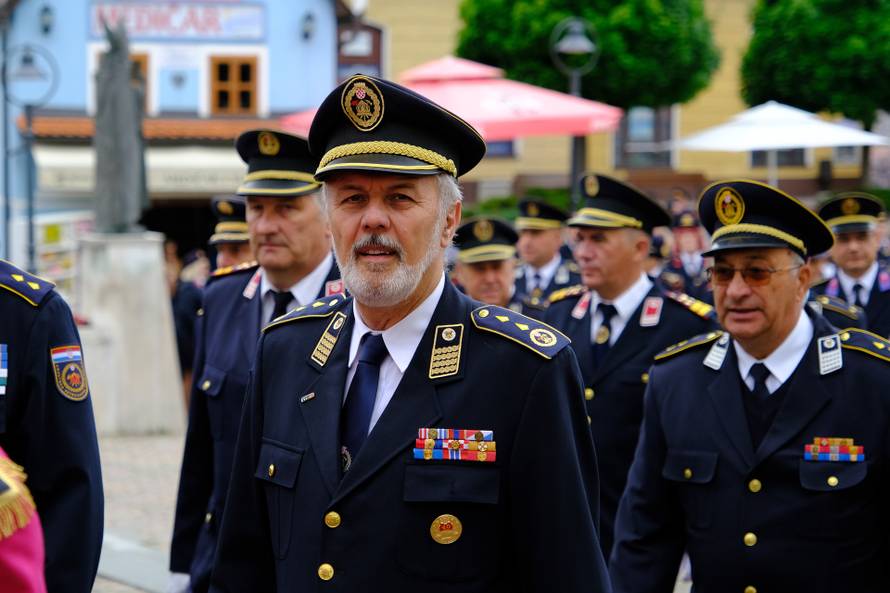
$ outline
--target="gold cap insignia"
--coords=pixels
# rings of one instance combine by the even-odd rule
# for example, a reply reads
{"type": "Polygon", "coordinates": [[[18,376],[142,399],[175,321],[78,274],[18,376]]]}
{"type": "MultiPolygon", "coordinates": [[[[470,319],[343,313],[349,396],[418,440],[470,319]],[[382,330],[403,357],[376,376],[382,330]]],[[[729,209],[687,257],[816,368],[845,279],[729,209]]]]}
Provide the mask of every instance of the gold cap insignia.
{"type": "Polygon", "coordinates": [[[591,197],[595,196],[598,192],[599,186],[598,181],[595,175],[589,175],[585,177],[584,184],[585,192],[591,197]]]}
{"type": "Polygon", "coordinates": [[[234,211],[233,207],[229,202],[225,201],[221,201],[217,203],[217,209],[221,215],[231,215],[234,211]]]}
{"type": "Polygon", "coordinates": [[[445,545],[450,544],[458,540],[462,533],[462,523],[456,516],[449,514],[442,514],[434,519],[430,528],[430,534],[432,538],[436,543],[445,545]]]}
{"type": "Polygon", "coordinates": [[[733,189],[729,187],[725,187],[719,191],[715,199],[715,204],[716,216],[721,223],[726,226],[738,224],[742,220],[745,210],[745,205],[741,196],[733,189]]]}
{"type": "Polygon", "coordinates": [[[371,80],[361,77],[355,77],[344,88],[341,98],[341,106],[345,115],[360,131],[369,131],[375,128],[382,119],[384,108],[382,93],[371,80]]]}
{"type": "Polygon", "coordinates": [[[494,229],[492,223],[486,219],[481,219],[474,224],[473,231],[474,236],[481,242],[487,242],[493,237],[494,229]]]}
{"type": "Polygon", "coordinates": [[[680,221],[681,226],[688,227],[694,226],[694,217],[690,214],[685,214],[681,216],[680,221]]]}
{"type": "Polygon", "coordinates": [[[529,203],[527,207],[527,211],[530,217],[537,217],[540,213],[540,211],[538,205],[534,203],[529,203]]]}
{"type": "Polygon", "coordinates": [[[841,206],[841,210],[844,215],[853,215],[857,214],[860,210],[860,204],[855,198],[849,197],[842,201],[841,206]]]}
{"type": "Polygon", "coordinates": [[[264,131],[259,134],[257,140],[260,153],[267,156],[274,156],[278,154],[280,150],[280,143],[277,137],[274,133],[264,131]]]}

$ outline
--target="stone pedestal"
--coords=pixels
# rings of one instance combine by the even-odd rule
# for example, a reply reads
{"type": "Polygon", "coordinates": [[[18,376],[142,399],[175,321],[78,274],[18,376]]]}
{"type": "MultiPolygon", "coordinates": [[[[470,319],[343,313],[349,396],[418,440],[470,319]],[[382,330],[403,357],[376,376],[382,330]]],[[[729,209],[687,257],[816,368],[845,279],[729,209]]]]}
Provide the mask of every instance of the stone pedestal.
{"type": "Polygon", "coordinates": [[[162,432],[182,433],[185,425],[185,414],[170,295],[167,287],[163,254],[163,236],[157,232],[87,235],[79,243],[78,313],[87,319],[88,325],[80,329],[97,426],[99,434],[142,434],[162,432]]]}

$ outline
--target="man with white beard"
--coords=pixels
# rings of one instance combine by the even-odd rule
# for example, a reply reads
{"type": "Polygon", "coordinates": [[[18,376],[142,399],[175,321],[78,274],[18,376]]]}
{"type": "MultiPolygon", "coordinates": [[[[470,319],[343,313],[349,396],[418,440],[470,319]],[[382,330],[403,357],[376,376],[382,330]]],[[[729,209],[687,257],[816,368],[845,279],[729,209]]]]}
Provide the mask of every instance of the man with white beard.
{"type": "Polygon", "coordinates": [[[430,101],[386,80],[358,75],[336,87],[321,106],[310,129],[310,149],[321,161],[315,177],[324,182],[324,205],[344,283],[352,298],[328,297],[299,308],[268,326],[261,338],[246,402],[212,582],[212,591],[474,592],[505,591],[609,591],[609,584],[596,532],[598,484],[595,457],[584,409],[579,367],[566,338],[549,326],[498,306],[482,305],[459,293],[444,275],[444,254],[461,219],[461,195],[456,178],[474,167],[484,154],[484,142],[470,125],[430,101]]]}

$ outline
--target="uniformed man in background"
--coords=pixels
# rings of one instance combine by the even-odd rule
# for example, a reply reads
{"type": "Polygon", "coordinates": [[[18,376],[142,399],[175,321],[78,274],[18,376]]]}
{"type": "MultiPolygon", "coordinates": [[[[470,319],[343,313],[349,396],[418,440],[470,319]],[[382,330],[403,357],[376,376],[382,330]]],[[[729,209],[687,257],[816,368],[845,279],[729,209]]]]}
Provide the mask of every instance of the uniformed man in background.
{"type": "Polygon", "coordinates": [[[242,405],[261,327],[296,307],[312,303],[316,298],[342,293],[342,283],[331,250],[330,235],[321,211],[319,188],[313,177],[317,160],[310,156],[307,140],[271,130],[256,130],[243,133],[236,141],[236,149],[249,168],[238,194],[246,200],[247,235],[258,262],[217,270],[206,287],[196,354],[190,408],[171,549],[171,590],[199,592],[207,590],[233,457],[242,405]]]}
{"type": "Polygon", "coordinates": [[[704,190],[699,203],[700,218],[712,237],[713,267],[710,272],[718,316],[724,329],[682,341],[656,356],[645,398],[645,414],[639,445],[619,511],[610,570],[615,591],[622,593],[671,592],[683,550],[688,550],[696,592],[705,593],[784,591],[876,593],[890,589],[887,490],[890,479],[890,392],[889,342],[859,329],[837,329],[804,306],[811,272],[804,259],[832,247],[832,232],[818,217],[790,195],[758,182],[741,180],[715,183],[704,190]]]}
{"type": "Polygon", "coordinates": [[[218,221],[208,242],[216,251],[216,268],[233,267],[254,260],[249,241],[245,201],[242,196],[234,195],[230,196],[215,196],[211,202],[211,208],[218,221]]]}
{"type": "Polygon", "coordinates": [[[840,194],[820,207],[818,213],[834,233],[836,240],[831,253],[837,268],[835,275],[813,287],[814,293],[842,298],[849,303],[864,309],[869,330],[885,338],[890,334],[890,271],[881,266],[877,258],[880,245],[880,238],[877,231],[878,218],[884,214],[883,204],[878,198],[861,192],[851,192],[840,194]]]}
{"type": "Polygon", "coordinates": [[[673,253],[666,263],[661,274],[661,280],[668,289],[686,294],[710,302],[712,299],[705,268],[705,260],[702,254],[704,247],[703,231],[695,211],[685,210],[673,216],[671,223],[671,231],[673,239],[673,253]]]}
{"type": "Polygon", "coordinates": [[[213,591],[422,591],[426,593],[512,591],[599,592],[610,588],[596,533],[598,480],[593,445],[585,417],[577,362],[566,338],[548,326],[504,308],[475,303],[445,280],[443,254],[460,222],[461,196],[456,178],[473,168],[484,155],[485,142],[469,124],[412,91],[376,77],[357,75],[335,88],[319,107],[309,134],[310,147],[321,163],[315,176],[324,181],[325,208],[349,298],[329,297],[301,307],[264,330],[245,407],[213,578],[213,591]]]}
{"type": "Polygon", "coordinates": [[[25,272],[8,262],[0,260],[0,445],[15,462],[28,469],[28,484],[42,521],[45,543],[45,573],[47,590],[51,593],[86,593],[91,590],[96,575],[102,543],[104,501],[98,444],[84,359],[78,332],[69,307],[48,281],[25,272]]]}
{"type": "Polygon", "coordinates": [[[527,295],[529,303],[535,306],[545,306],[549,295],[556,290],[577,284],[580,280],[577,267],[573,261],[564,257],[560,250],[564,245],[564,228],[567,217],[566,213],[542,200],[526,198],[518,203],[519,215],[514,223],[519,235],[517,246],[519,257],[522,262],[516,272],[516,294],[522,297],[527,295]]]}
{"type": "Polygon", "coordinates": [[[644,263],[649,254],[652,228],[669,223],[669,215],[661,206],[633,187],[606,176],[590,174],[583,178],[584,205],[567,223],[575,230],[574,259],[579,264],[583,285],[554,292],[544,319],[568,336],[578,357],[584,381],[587,410],[598,455],[601,484],[601,521],[600,540],[607,558],[611,548],[615,517],[633,457],[643,413],[642,399],[654,355],[668,345],[717,327],[712,307],[687,295],[662,291],[644,271],[644,263]]]}
{"type": "Polygon", "coordinates": [[[490,217],[477,217],[462,224],[456,231],[454,241],[458,251],[453,276],[463,288],[468,296],[483,303],[498,305],[535,318],[541,318],[546,307],[544,304],[532,305],[529,298],[516,293],[514,282],[516,263],[516,250],[515,246],[518,236],[508,222],[490,217]]]}

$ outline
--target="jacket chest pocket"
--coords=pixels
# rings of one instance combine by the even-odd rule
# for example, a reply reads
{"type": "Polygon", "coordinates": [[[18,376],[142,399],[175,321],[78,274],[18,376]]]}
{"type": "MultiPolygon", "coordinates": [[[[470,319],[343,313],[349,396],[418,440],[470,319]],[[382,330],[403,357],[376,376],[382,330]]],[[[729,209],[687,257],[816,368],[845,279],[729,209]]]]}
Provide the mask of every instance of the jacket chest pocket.
{"type": "Polygon", "coordinates": [[[867,490],[868,462],[830,462],[799,460],[800,485],[803,490],[799,530],[802,534],[834,538],[865,533],[871,529],[872,519],[878,520],[877,505],[875,498],[867,490]]]}
{"type": "Polygon", "coordinates": [[[263,441],[254,477],[263,482],[266,496],[271,541],[274,553],[278,559],[285,559],[289,547],[295,494],[295,485],[304,453],[304,450],[290,449],[284,445],[263,441]]]}
{"type": "Polygon", "coordinates": [[[234,373],[224,371],[210,365],[205,365],[202,373],[196,384],[198,388],[206,394],[208,415],[211,433],[215,441],[225,440],[228,434],[233,439],[240,418],[239,414],[246,389],[246,380],[234,373]]]}
{"type": "Polygon", "coordinates": [[[704,529],[710,527],[713,517],[713,503],[714,495],[711,485],[715,477],[718,459],[718,454],[714,452],[686,450],[669,449],[663,467],[662,476],[673,483],[684,508],[687,522],[690,528],[704,529]]]}
{"type": "Polygon", "coordinates": [[[499,563],[499,547],[498,510],[500,473],[497,467],[476,467],[443,464],[439,465],[407,465],[405,469],[402,510],[399,523],[398,563],[403,571],[422,578],[446,582],[460,582],[477,578],[486,571],[496,571],[499,563]]]}

